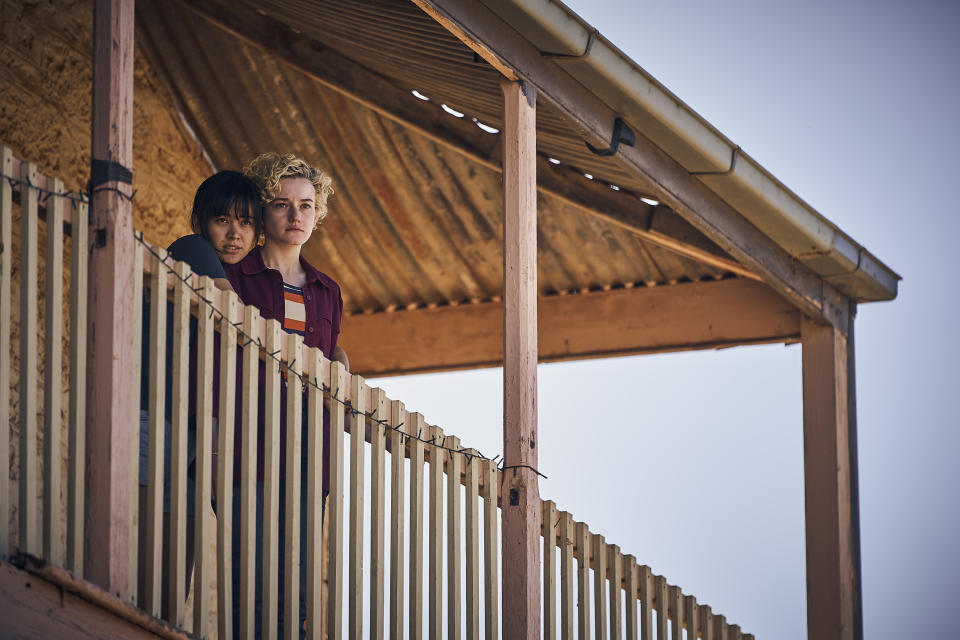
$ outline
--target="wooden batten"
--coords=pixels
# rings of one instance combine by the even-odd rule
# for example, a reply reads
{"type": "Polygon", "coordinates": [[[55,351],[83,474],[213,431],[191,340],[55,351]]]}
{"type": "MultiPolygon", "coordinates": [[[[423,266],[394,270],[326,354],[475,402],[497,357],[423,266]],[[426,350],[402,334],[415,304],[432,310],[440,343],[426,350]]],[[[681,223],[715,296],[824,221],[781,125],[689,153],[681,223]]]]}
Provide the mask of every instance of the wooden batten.
{"type": "Polygon", "coordinates": [[[93,186],[91,216],[94,239],[89,265],[89,337],[86,462],[87,476],[85,570],[88,579],[123,598],[129,598],[134,587],[130,583],[129,553],[133,481],[132,452],[137,437],[129,422],[136,406],[138,380],[132,376],[137,338],[134,325],[135,306],[141,303],[129,297],[134,287],[134,242],[131,213],[131,186],[122,174],[132,169],[134,32],[134,0],[95,0],[94,7],[92,158],[100,178],[93,186]],[[108,171],[100,171],[100,163],[107,163],[108,171]]]}
{"type": "MultiPolygon", "coordinates": [[[[798,341],[800,334],[800,314],[794,306],[763,284],[743,278],[650,287],[637,287],[559,296],[540,296],[538,300],[537,341],[539,362],[543,362],[755,344],[798,341]]],[[[499,365],[503,362],[503,304],[497,301],[477,304],[351,316],[341,340],[355,370],[369,376],[439,371],[499,365]]]]}
{"type": "MultiPolygon", "coordinates": [[[[405,558],[404,552],[405,486],[406,473],[404,459],[403,434],[395,431],[391,436],[391,527],[390,560],[391,565],[390,578],[390,603],[389,636],[399,638],[404,636],[405,602],[404,572],[405,558]]],[[[390,426],[409,434],[412,425],[404,420],[406,413],[403,403],[395,400],[391,402],[390,417],[390,426]]]]}
{"type": "MultiPolygon", "coordinates": [[[[47,212],[45,343],[44,422],[44,489],[43,500],[44,558],[60,567],[63,563],[63,556],[60,546],[61,529],[60,506],[61,482],[60,464],[61,460],[61,392],[63,316],[63,222],[65,199],[54,195],[48,203],[47,212]]],[[[63,183],[56,179],[53,183],[54,192],[63,192],[63,183]]]]}
{"type": "Polygon", "coordinates": [[[373,411],[373,420],[370,433],[371,450],[370,463],[370,640],[383,640],[385,631],[385,578],[387,567],[385,541],[387,526],[385,509],[386,493],[386,467],[385,463],[386,441],[386,427],[379,423],[388,418],[385,392],[379,388],[373,388],[371,394],[371,407],[373,411]]]}
{"type": "MultiPolygon", "coordinates": [[[[468,457],[465,470],[465,504],[466,586],[466,640],[480,640],[480,537],[481,533],[479,480],[481,461],[477,456],[468,457]]],[[[470,449],[468,453],[475,454],[475,450],[470,449]]]]}
{"type": "Polygon", "coordinates": [[[348,374],[342,363],[332,362],[330,366],[331,385],[330,392],[333,397],[330,403],[330,435],[329,442],[330,450],[327,457],[329,464],[329,495],[324,526],[329,528],[328,550],[330,561],[328,573],[327,632],[329,638],[341,638],[343,633],[343,588],[344,568],[343,555],[344,537],[344,500],[345,486],[344,459],[345,415],[344,404],[337,400],[345,400],[349,387],[348,374]]]}
{"type": "Polygon", "coordinates": [[[350,474],[349,487],[350,497],[349,526],[348,611],[348,636],[355,638],[363,637],[363,557],[365,457],[366,409],[366,393],[367,387],[363,378],[354,374],[350,379],[351,401],[352,408],[350,422],[350,474]]]}
{"type": "MultiPolygon", "coordinates": [[[[211,521],[204,506],[210,504],[212,493],[211,479],[213,443],[213,367],[214,319],[211,314],[201,313],[198,317],[196,388],[197,405],[196,426],[195,508],[193,548],[195,552],[193,632],[201,638],[208,635],[209,622],[211,562],[209,555],[211,536],[211,521]]],[[[202,277],[199,284],[200,294],[209,300],[213,294],[213,281],[207,277],[202,277]]]]}
{"type": "Polygon", "coordinates": [[[415,437],[409,441],[410,456],[409,491],[409,533],[410,537],[409,556],[409,637],[414,638],[423,638],[423,563],[424,533],[424,447],[422,439],[424,435],[424,423],[423,416],[414,412],[410,416],[411,435],[415,437]]]}
{"type": "Polygon", "coordinates": [[[856,454],[851,449],[851,417],[854,400],[849,369],[854,356],[846,335],[833,327],[804,319],[802,326],[803,399],[807,585],[808,637],[829,640],[852,639],[859,621],[856,604],[858,552],[855,545],[856,511],[852,490],[853,477],[852,464],[856,454]]]}
{"type": "MultiPolygon", "coordinates": [[[[232,551],[233,537],[233,515],[235,428],[219,428],[217,443],[217,483],[216,487],[217,503],[217,607],[219,612],[232,612],[233,606],[232,579],[234,562],[232,551]]],[[[236,348],[220,348],[219,409],[219,423],[223,425],[235,425],[236,407],[235,403],[236,383],[236,348]]],[[[236,345],[237,329],[234,324],[238,318],[238,296],[233,292],[226,292],[222,297],[220,345],[236,345]]],[[[218,615],[218,638],[233,638],[233,615],[218,615]]]]}
{"type": "Polygon", "coordinates": [[[174,290],[173,310],[172,383],[170,465],[169,469],[170,503],[169,525],[167,535],[170,550],[167,568],[167,620],[181,628],[185,620],[185,607],[187,503],[188,432],[189,386],[189,289],[183,280],[187,274],[187,264],[177,263],[174,268],[177,276],[177,281],[174,290]]]}
{"type": "MultiPolygon", "coordinates": [[[[10,425],[10,363],[11,302],[12,280],[12,251],[0,251],[0,425],[10,425]]],[[[0,179],[0,247],[12,247],[12,187],[8,181],[0,179]]],[[[10,458],[7,453],[0,457],[0,513],[6,518],[10,511],[10,458]]],[[[11,175],[13,157],[11,148],[0,144],[0,171],[6,175],[11,175]]],[[[6,560],[10,552],[9,526],[0,526],[0,559],[6,560]]],[[[10,432],[9,426],[1,426],[0,431],[0,452],[8,452],[10,432]]]]}
{"type": "MultiPolygon", "coordinates": [[[[234,558],[234,562],[239,561],[240,584],[239,601],[240,619],[234,632],[244,638],[254,638],[254,616],[255,582],[258,578],[255,574],[256,512],[256,499],[255,486],[257,478],[257,430],[258,394],[246,393],[243,397],[241,408],[241,431],[240,492],[241,496],[240,513],[240,559],[234,558]]],[[[242,389],[253,389],[258,387],[258,371],[259,361],[257,344],[250,340],[243,346],[241,377],[242,389]]],[[[260,320],[259,310],[251,305],[244,308],[243,332],[247,335],[254,335],[260,320]]]]}
{"type": "Polygon", "coordinates": [[[314,638],[319,634],[314,631],[322,629],[322,578],[321,574],[322,550],[322,521],[323,497],[322,493],[323,429],[323,396],[319,382],[323,380],[323,372],[326,367],[325,360],[320,349],[311,347],[306,358],[308,379],[312,382],[307,388],[307,414],[308,418],[307,463],[306,487],[301,488],[306,492],[307,502],[307,519],[306,562],[307,630],[314,638]]]}
{"type": "MultiPolygon", "coordinates": [[[[447,586],[447,631],[445,637],[451,640],[461,639],[462,597],[462,561],[461,542],[462,538],[461,497],[461,485],[463,458],[462,454],[443,452],[446,458],[447,472],[447,540],[447,565],[448,571],[447,586]]],[[[458,451],[462,448],[459,438],[450,435],[446,440],[446,446],[453,451],[458,451]]]]}
{"type": "MultiPolygon", "coordinates": [[[[41,546],[36,500],[38,483],[37,443],[38,345],[37,332],[28,329],[38,325],[38,231],[37,208],[38,194],[36,189],[27,188],[21,199],[21,239],[20,330],[19,443],[20,464],[19,493],[19,551],[40,556],[41,546]]],[[[21,167],[21,179],[27,184],[35,184],[37,172],[35,164],[24,163],[21,167]]]]}

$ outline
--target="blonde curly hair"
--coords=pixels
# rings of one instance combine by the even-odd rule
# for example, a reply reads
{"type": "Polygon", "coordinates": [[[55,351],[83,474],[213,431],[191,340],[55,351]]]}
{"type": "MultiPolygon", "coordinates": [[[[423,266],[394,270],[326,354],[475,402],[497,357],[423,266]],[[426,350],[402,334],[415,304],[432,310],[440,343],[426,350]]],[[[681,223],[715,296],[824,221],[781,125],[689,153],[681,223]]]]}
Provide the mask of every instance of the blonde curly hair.
{"type": "Polygon", "coordinates": [[[292,154],[281,154],[274,152],[268,152],[259,155],[243,169],[243,174],[255,184],[260,193],[261,200],[264,205],[272,202],[283,178],[305,178],[315,187],[316,229],[327,216],[327,201],[330,195],[334,193],[331,177],[321,170],[313,167],[292,154]]]}

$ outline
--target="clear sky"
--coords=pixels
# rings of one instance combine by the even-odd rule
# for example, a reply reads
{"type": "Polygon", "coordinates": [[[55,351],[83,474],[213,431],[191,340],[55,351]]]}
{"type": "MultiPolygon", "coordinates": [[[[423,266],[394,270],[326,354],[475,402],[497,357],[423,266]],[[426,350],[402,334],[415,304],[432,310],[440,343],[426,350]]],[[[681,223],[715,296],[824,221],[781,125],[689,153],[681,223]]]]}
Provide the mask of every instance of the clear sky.
{"type": "MultiPolygon", "coordinates": [[[[568,0],[574,10],[798,194],[904,277],[897,301],[862,305],[857,322],[857,386],[865,637],[883,639],[956,634],[954,601],[960,593],[960,499],[958,391],[957,299],[948,281],[960,224],[947,190],[955,185],[960,145],[960,3],[953,1],[856,1],[672,0],[630,1],[568,0]]],[[[767,346],[540,366],[539,418],[541,493],[643,562],[759,638],[806,638],[800,347],[767,346]]],[[[488,454],[502,451],[501,374],[499,370],[372,380],[435,424],[488,454]]]]}

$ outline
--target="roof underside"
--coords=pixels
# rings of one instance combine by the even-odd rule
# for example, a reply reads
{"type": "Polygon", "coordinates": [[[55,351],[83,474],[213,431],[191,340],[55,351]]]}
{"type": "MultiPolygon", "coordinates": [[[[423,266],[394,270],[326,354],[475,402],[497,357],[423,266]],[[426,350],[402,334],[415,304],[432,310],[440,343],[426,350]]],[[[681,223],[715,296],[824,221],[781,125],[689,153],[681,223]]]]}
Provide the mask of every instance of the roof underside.
{"type": "MultiPolygon", "coordinates": [[[[216,169],[239,168],[260,152],[274,150],[294,153],[330,171],[336,187],[327,221],[304,251],[309,260],[341,283],[347,313],[465,304],[499,299],[502,285],[500,135],[483,130],[473,121],[500,130],[502,102],[499,73],[408,0],[269,1],[224,3],[219,0],[195,2],[192,9],[179,2],[138,1],[138,40],[216,169]],[[441,103],[464,115],[460,119],[441,109],[441,103]],[[430,100],[413,97],[414,90],[430,100]]],[[[537,102],[538,184],[538,287],[545,294],[729,278],[748,274],[716,245],[665,207],[644,203],[643,186],[614,161],[591,154],[581,138],[549,104],[537,102]]]]}

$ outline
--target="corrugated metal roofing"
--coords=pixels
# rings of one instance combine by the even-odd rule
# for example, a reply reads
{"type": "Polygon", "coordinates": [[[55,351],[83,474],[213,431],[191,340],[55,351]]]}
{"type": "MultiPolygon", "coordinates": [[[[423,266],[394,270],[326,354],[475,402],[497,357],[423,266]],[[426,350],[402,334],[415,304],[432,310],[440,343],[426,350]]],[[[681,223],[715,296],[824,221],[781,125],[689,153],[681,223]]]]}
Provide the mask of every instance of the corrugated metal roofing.
{"type": "MultiPolygon", "coordinates": [[[[217,169],[239,168],[258,153],[270,150],[292,152],[329,171],[336,182],[328,219],[304,251],[310,260],[341,283],[348,313],[497,299],[501,290],[501,186],[496,164],[498,135],[481,131],[471,120],[501,129],[500,75],[407,0],[337,1],[270,0],[223,5],[218,1],[195,2],[201,12],[174,1],[140,0],[137,4],[139,41],[217,169]],[[457,151],[339,91],[332,89],[309,73],[220,26],[207,15],[229,10],[232,19],[272,25],[271,37],[311,41],[363,67],[372,76],[406,92],[416,90],[431,99],[419,105],[439,130],[477,152],[474,157],[457,151]],[[466,115],[461,121],[439,109],[442,103],[466,115]]],[[[730,273],[669,251],[542,189],[538,201],[539,287],[545,293],[726,277],[730,273]]],[[[578,170],[564,174],[584,181],[583,172],[629,191],[643,188],[611,161],[591,154],[558,113],[542,103],[538,105],[538,151],[578,170]]],[[[620,199],[639,213],[651,209],[636,197],[620,199]]]]}

